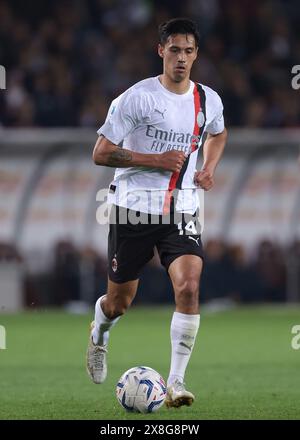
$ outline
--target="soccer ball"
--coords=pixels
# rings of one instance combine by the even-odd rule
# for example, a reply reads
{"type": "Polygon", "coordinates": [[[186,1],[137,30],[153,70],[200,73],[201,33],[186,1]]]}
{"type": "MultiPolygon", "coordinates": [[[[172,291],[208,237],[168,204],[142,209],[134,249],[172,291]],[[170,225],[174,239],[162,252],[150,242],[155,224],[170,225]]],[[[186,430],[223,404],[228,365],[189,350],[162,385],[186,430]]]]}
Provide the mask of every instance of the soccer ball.
{"type": "Polygon", "coordinates": [[[151,368],[143,366],[139,366],[130,369],[123,374],[119,380],[116,387],[116,393],[119,403],[128,411],[144,413],[149,413],[157,411],[163,404],[166,396],[166,386],[163,378],[158,372],[151,368]]]}

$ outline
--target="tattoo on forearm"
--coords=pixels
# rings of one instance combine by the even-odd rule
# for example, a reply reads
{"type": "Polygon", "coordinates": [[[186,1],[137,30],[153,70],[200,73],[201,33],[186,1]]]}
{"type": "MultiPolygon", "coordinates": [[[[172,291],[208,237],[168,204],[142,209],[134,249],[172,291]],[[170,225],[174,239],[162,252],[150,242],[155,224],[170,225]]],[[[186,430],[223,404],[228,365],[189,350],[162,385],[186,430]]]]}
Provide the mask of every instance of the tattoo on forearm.
{"type": "Polygon", "coordinates": [[[132,153],[127,150],[128,151],[122,150],[120,147],[120,149],[111,153],[108,158],[107,163],[108,166],[115,167],[119,166],[120,167],[125,166],[125,168],[132,159],[132,153]]]}

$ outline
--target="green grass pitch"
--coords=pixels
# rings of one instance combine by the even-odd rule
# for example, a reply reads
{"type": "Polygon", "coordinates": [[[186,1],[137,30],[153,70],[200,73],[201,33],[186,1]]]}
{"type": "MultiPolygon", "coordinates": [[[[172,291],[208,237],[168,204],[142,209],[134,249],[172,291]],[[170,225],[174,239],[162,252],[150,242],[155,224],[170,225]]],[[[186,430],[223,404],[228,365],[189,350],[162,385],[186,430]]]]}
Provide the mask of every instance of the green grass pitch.
{"type": "Polygon", "coordinates": [[[70,315],[63,312],[36,311],[13,315],[0,315],[0,325],[5,326],[7,335],[6,350],[0,350],[0,419],[112,419],[123,420],[140,419],[144,420],[259,419],[300,419],[300,350],[293,350],[291,346],[291,327],[300,323],[300,308],[266,307],[239,308],[214,314],[203,311],[201,315],[201,326],[186,377],[187,386],[196,396],[194,406],[168,410],[164,407],[156,413],[147,415],[127,413],[118,403],[115,396],[116,382],[124,371],[136,365],[146,365],[158,370],[166,380],[168,374],[170,353],[169,327],[173,309],[169,307],[131,308],[112,331],[109,349],[109,374],[106,382],[101,385],[94,385],[87,376],[85,369],[85,357],[89,325],[92,315],[70,315]]]}

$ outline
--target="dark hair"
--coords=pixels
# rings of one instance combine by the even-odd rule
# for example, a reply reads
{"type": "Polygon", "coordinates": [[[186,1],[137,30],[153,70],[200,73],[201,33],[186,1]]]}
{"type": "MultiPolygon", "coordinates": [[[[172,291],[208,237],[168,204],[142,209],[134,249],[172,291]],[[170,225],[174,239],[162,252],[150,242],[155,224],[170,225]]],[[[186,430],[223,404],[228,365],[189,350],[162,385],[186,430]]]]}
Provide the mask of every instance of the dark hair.
{"type": "Polygon", "coordinates": [[[199,46],[200,38],[199,30],[198,29],[197,24],[193,21],[189,19],[185,18],[175,18],[166,22],[160,23],[158,30],[159,38],[159,42],[162,46],[166,43],[169,36],[175,34],[192,34],[195,39],[196,46],[199,46]]]}

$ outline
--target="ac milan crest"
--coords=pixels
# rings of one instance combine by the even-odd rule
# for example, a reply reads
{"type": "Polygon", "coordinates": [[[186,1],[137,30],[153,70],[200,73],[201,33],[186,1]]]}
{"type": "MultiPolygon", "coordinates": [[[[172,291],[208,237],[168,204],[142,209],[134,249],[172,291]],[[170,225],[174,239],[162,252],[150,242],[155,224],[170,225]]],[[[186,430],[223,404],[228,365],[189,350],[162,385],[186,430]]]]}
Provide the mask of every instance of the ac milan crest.
{"type": "Polygon", "coordinates": [[[199,111],[197,115],[197,123],[200,129],[204,124],[205,122],[205,117],[203,112],[201,111],[199,111]]]}
{"type": "Polygon", "coordinates": [[[115,273],[117,271],[118,263],[117,264],[116,254],[112,260],[112,269],[115,273]]]}

